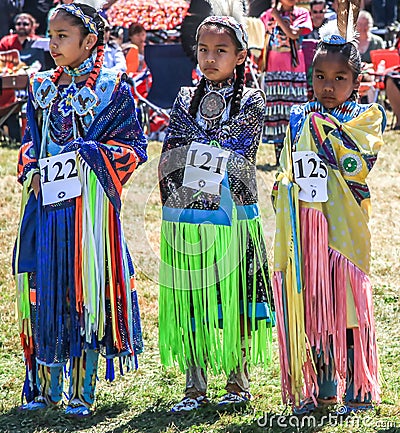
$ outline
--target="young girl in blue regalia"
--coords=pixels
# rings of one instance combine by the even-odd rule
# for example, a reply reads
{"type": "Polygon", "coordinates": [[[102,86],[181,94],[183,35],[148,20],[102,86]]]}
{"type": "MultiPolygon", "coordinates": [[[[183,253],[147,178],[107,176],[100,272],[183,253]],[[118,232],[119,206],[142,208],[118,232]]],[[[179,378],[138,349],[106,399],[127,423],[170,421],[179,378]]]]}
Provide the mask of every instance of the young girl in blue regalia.
{"type": "Polygon", "coordinates": [[[15,271],[18,289],[18,307],[20,331],[26,366],[26,377],[23,394],[27,401],[21,410],[37,410],[55,406],[61,402],[63,393],[63,368],[69,362],[70,382],[66,414],[77,417],[90,415],[94,397],[99,352],[107,358],[107,380],[114,377],[113,358],[119,357],[122,369],[136,367],[136,356],[143,348],[137,299],[134,282],[134,272],[120,222],[121,197],[122,188],[138,164],[146,160],[146,141],[135,115],[135,106],[129,87],[123,80],[121,74],[102,68],[104,23],[94,7],[79,2],[57,7],[49,20],[50,52],[57,66],[56,70],[37,73],[30,80],[27,130],[19,153],[18,166],[18,180],[23,186],[22,213],[15,254],[15,271]]]}
{"type": "MultiPolygon", "coordinates": [[[[370,408],[381,400],[378,376],[378,363],[371,283],[368,276],[370,259],[370,233],[368,227],[370,196],[366,178],[376,161],[386,120],[384,110],[377,104],[358,104],[357,97],[361,68],[361,58],[351,33],[354,23],[339,22],[341,31],[331,29],[329,25],[320,31],[321,38],[312,65],[312,77],[315,100],[292,108],[283,154],[280,160],[281,168],[273,193],[276,212],[276,230],[273,286],[277,311],[277,322],[281,367],[283,401],[292,403],[295,413],[305,413],[322,405],[340,403],[339,415],[370,408]]],[[[356,17],[356,11],[339,10],[338,17],[356,17]]]]}
{"type": "Polygon", "coordinates": [[[162,211],[160,289],[159,306],[159,341],[162,364],[169,366],[176,362],[186,374],[185,398],[172,407],[172,412],[189,411],[208,403],[206,366],[214,372],[224,371],[228,378],[225,393],[219,401],[220,405],[245,403],[251,398],[247,362],[265,362],[269,357],[271,330],[274,321],[271,291],[265,244],[257,202],[256,157],[261,135],[265,98],[262,91],[244,87],[244,65],[247,53],[247,34],[240,23],[230,16],[212,16],[205,19],[198,28],[196,37],[198,62],[203,76],[197,87],[182,88],[175,102],[159,165],[162,211]]]}

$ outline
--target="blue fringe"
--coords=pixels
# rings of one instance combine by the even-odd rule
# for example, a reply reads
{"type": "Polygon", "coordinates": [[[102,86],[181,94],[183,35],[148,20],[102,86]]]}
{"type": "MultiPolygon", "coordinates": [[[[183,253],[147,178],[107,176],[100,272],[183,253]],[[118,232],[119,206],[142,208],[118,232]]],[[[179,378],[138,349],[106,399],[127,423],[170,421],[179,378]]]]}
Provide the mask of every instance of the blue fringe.
{"type": "Polygon", "coordinates": [[[39,263],[37,275],[37,313],[35,318],[37,334],[36,346],[38,359],[47,364],[67,362],[70,356],[80,356],[82,351],[79,317],[76,312],[74,278],[75,244],[74,234],[75,230],[75,207],[73,203],[61,208],[49,207],[42,208],[39,198],[38,245],[38,257],[39,263]],[[68,325],[68,316],[71,320],[68,325]]]}
{"type": "Polygon", "coordinates": [[[110,382],[111,382],[115,379],[114,360],[109,358],[106,361],[106,370],[105,379],[110,382]]]}
{"type": "Polygon", "coordinates": [[[32,359],[33,363],[32,375],[33,381],[30,380],[28,367],[26,367],[26,373],[21,396],[21,404],[24,404],[24,399],[25,399],[27,403],[33,401],[35,397],[36,397],[40,394],[39,393],[36,381],[36,373],[35,369],[36,363],[34,359],[33,360],[32,359]]]}

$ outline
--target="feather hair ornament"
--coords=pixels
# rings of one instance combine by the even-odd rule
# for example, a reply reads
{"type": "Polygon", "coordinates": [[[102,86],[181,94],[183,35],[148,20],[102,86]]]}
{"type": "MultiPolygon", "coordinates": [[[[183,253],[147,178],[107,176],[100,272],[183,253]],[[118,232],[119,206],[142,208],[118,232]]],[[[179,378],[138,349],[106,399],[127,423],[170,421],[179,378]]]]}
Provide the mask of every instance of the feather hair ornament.
{"type": "Polygon", "coordinates": [[[337,26],[340,34],[347,42],[351,42],[355,39],[356,33],[356,27],[360,6],[361,0],[338,0],[337,17],[337,26]]]}
{"type": "Polygon", "coordinates": [[[339,35],[339,32],[336,20],[329,20],[328,22],[322,25],[318,31],[319,36],[321,40],[324,40],[332,35],[339,35]]]}
{"type": "Polygon", "coordinates": [[[336,44],[352,43],[357,45],[357,40],[358,34],[356,30],[356,26],[360,7],[361,0],[338,0],[337,16],[337,20],[332,20],[322,26],[319,30],[319,35],[321,40],[327,43],[336,44]]]}
{"type": "Polygon", "coordinates": [[[206,0],[210,5],[212,10],[212,14],[218,16],[230,16],[232,17],[241,24],[245,26],[245,15],[248,9],[247,0],[206,0]]]}

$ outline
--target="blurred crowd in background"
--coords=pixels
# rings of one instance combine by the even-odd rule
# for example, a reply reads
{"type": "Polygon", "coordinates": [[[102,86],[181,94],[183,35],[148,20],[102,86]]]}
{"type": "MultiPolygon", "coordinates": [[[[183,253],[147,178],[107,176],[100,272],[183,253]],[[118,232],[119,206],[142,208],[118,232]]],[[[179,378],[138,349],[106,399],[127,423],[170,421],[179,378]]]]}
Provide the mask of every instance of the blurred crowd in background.
{"type": "MultiPolygon", "coordinates": [[[[147,96],[152,84],[152,75],[146,66],[145,51],[146,44],[181,44],[186,55],[195,63],[193,47],[195,31],[199,23],[211,13],[211,7],[207,0],[108,0],[104,5],[101,13],[105,20],[106,36],[105,65],[128,74],[135,81],[136,89],[143,97],[147,96]]],[[[18,51],[19,55],[18,59],[7,62],[0,56],[0,76],[11,75],[23,70],[27,74],[36,71],[55,67],[48,50],[47,26],[49,17],[59,2],[72,4],[72,0],[0,0],[0,52],[18,51]]],[[[359,47],[365,66],[364,82],[374,82],[376,70],[372,63],[370,52],[379,49],[399,50],[398,0],[362,0],[357,29],[359,36],[359,47]]],[[[336,17],[337,0],[298,0],[297,5],[306,9],[310,15],[313,29],[303,39],[318,39],[318,30],[323,24],[336,17]]],[[[7,114],[7,107],[15,103],[17,95],[13,89],[3,88],[0,98],[0,128],[5,125],[10,136],[17,141],[21,140],[20,122],[17,111],[2,121],[1,116],[7,114]]],[[[256,20],[275,4],[268,0],[251,0],[242,2],[246,16],[256,20]]],[[[400,118],[400,90],[395,77],[389,77],[388,93],[394,111],[400,118]]],[[[364,102],[372,102],[376,97],[376,89],[368,85],[363,91],[364,102]]],[[[252,39],[263,41],[265,30],[260,19],[262,35],[252,39]]],[[[253,60],[261,53],[253,50],[252,55],[253,60]]],[[[260,29],[253,22],[251,27],[260,29]]],[[[253,66],[257,64],[256,58],[253,66]]]]}

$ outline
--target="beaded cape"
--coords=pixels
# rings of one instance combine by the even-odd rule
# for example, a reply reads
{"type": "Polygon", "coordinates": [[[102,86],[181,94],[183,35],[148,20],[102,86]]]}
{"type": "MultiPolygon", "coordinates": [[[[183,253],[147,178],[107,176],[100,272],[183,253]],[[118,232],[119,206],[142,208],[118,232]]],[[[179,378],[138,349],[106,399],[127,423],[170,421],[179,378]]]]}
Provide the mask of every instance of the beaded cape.
{"type": "Polygon", "coordinates": [[[273,288],[277,312],[277,322],[280,356],[283,401],[298,406],[304,399],[315,399],[319,390],[318,381],[329,369],[331,377],[337,384],[337,396],[340,402],[344,397],[349,379],[354,384],[353,395],[346,395],[347,399],[370,399],[379,403],[380,393],[371,282],[368,277],[370,256],[370,235],[368,227],[370,204],[370,193],[365,180],[376,161],[378,151],[383,143],[382,136],[386,118],[382,107],[376,104],[364,105],[349,101],[332,110],[327,110],[316,101],[293,107],[288,132],[280,162],[281,166],[272,194],[276,215],[273,288]],[[296,151],[314,151],[327,166],[328,202],[306,202],[299,199],[299,186],[295,183],[291,154],[296,151]],[[348,328],[354,343],[354,366],[347,354],[348,328]]]}
{"type": "Polygon", "coordinates": [[[169,365],[177,362],[183,372],[190,365],[205,367],[208,363],[215,372],[223,370],[228,373],[240,365],[242,346],[252,362],[266,362],[270,357],[271,330],[275,320],[265,243],[257,202],[256,155],[260,139],[265,100],[263,92],[244,88],[239,114],[229,118],[231,92],[224,88],[217,90],[227,97],[226,108],[218,121],[209,122],[198,114],[195,120],[189,113],[190,104],[195,88],[182,88],[173,106],[170,122],[159,163],[159,179],[163,216],[161,235],[160,294],[159,303],[159,344],[162,364],[169,365]],[[219,195],[183,186],[188,152],[193,141],[215,147],[228,152],[226,173],[220,185],[219,195]],[[240,336],[240,314],[250,319],[244,320],[246,328],[242,342],[240,336]]]}
{"type": "MultiPolygon", "coordinates": [[[[31,77],[27,113],[28,126],[18,155],[18,180],[23,186],[20,226],[16,244],[14,266],[17,284],[17,298],[20,333],[27,367],[26,396],[29,402],[34,385],[33,360],[46,365],[63,365],[73,356],[79,356],[84,348],[98,349],[109,360],[118,355],[128,368],[136,366],[136,357],[143,349],[139,311],[135,286],[134,270],[120,222],[121,191],[136,167],[147,159],[146,149],[147,143],[136,117],[134,101],[128,85],[114,71],[102,69],[93,87],[98,99],[96,106],[91,110],[89,122],[73,114],[66,91],[68,86],[57,85],[58,94],[50,108],[44,110],[37,106],[35,92],[52,71],[41,72],[31,77]],[[79,176],[82,186],[82,196],[43,207],[40,192],[37,201],[30,187],[32,176],[39,171],[38,158],[45,134],[47,132],[45,156],[76,150],[79,176]],[[71,134],[73,121],[77,123],[78,137],[71,134]],[[44,131],[45,116],[50,118],[48,131],[44,131]]],[[[106,378],[113,379],[113,367],[111,361],[107,365],[106,378]]]]}

